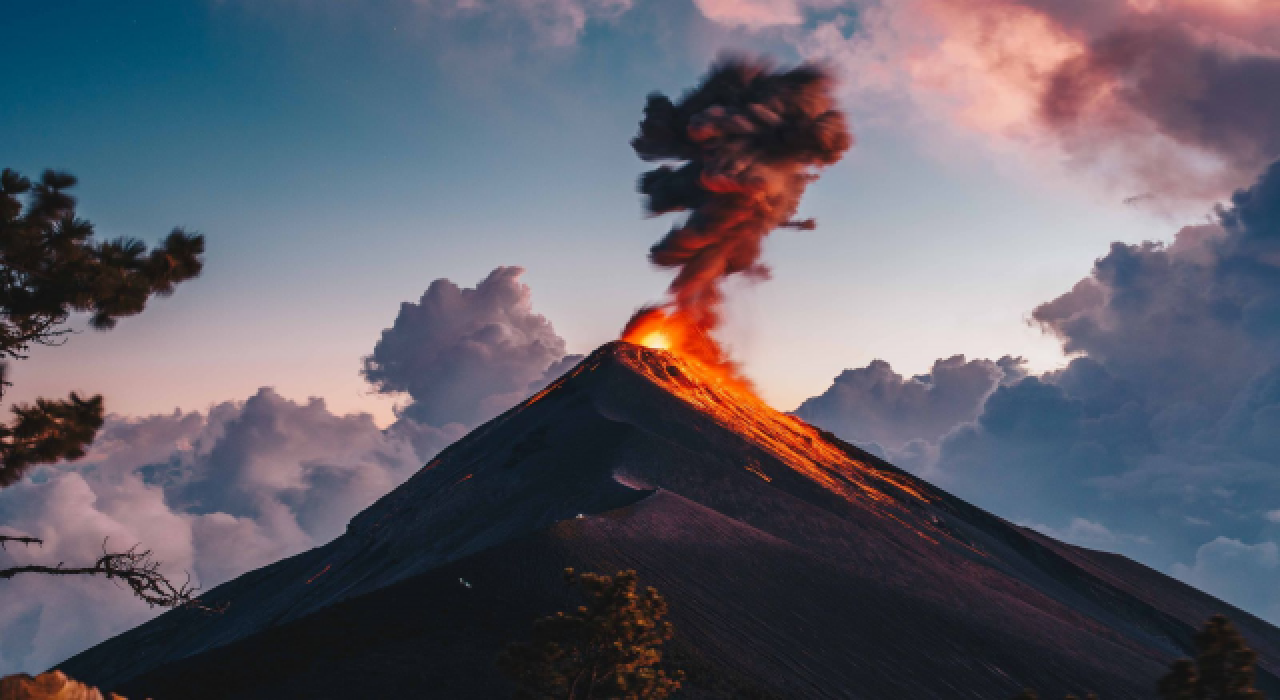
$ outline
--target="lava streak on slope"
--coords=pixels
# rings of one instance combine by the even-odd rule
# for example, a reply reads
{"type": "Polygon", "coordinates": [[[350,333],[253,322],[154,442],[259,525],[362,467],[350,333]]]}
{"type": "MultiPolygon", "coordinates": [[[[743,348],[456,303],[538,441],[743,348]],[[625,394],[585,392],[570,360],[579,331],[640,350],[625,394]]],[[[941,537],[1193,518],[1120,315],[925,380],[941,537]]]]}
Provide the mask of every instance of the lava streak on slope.
{"type": "MultiPolygon", "coordinates": [[[[877,515],[894,521],[935,545],[940,531],[911,512],[919,506],[938,500],[921,483],[902,473],[864,461],[800,418],[777,411],[756,395],[750,385],[722,367],[707,365],[697,356],[682,353],[680,340],[690,329],[670,320],[675,314],[651,316],[647,325],[637,327],[637,339],[645,342],[615,341],[600,347],[577,366],[514,409],[516,415],[553,396],[576,379],[610,365],[623,365],[747,442],[761,449],[797,473],[838,496],[877,515]]],[[[769,474],[761,464],[743,463],[743,468],[774,484],[779,474],[769,474]]]]}
{"type": "MultiPolygon", "coordinates": [[[[619,342],[606,346],[585,361],[574,373],[593,370],[612,347],[612,354],[643,376],[751,443],[759,446],[802,475],[850,501],[861,503],[881,515],[895,519],[927,539],[935,539],[899,517],[906,506],[904,499],[927,503],[935,499],[909,479],[856,458],[824,437],[821,432],[801,419],[775,410],[733,376],[722,374],[717,368],[704,366],[698,359],[652,346],[619,342]]],[[[658,335],[663,330],[655,329],[650,332],[658,335]]]]}

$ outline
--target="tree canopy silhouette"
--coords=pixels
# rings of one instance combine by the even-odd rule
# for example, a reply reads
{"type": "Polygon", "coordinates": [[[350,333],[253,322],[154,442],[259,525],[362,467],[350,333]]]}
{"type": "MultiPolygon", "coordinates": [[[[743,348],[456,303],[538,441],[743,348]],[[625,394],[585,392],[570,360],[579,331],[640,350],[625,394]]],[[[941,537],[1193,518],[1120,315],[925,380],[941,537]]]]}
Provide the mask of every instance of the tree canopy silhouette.
{"type": "MultiPolygon", "coordinates": [[[[69,324],[73,313],[87,314],[90,327],[109,331],[120,319],[141,313],[152,296],[169,296],[179,283],[197,277],[203,268],[204,237],[175,228],[158,247],[150,249],[137,239],[96,240],[93,224],[76,216],[76,200],[67,191],[78,182],[72,175],[49,170],[36,183],[7,168],[0,173],[0,400],[8,390],[7,361],[27,359],[32,345],[61,345],[73,331],[69,324]]],[[[13,420],[0,424],[0,489],[19,481],[33,466],[81,457],[103,424],[104,404],[101,395],[84,398],[72,391],[66,399],[39,398],[32,404],[12,405],[13,420]]],[[[194,588],[172,584],[161,575],[149,551],[109,552],[104,544],[103,555],[92,566],[69,568],[62,566],[21,566],[0,570],[0,581],[24,573],[101,576],[125,582],[137,596],[152,605],[171,606],[188,604],[194,601],[194,588]]],[[[0,535],[0,544],[41,545],[41,540],[28,536],[0,535]]]]}
{"type": "Polygon", "coordinates": [[[1159,694],[1165,700],[1264,700],[1264,695],[1254,688],[1256,653],[1247,646],[1243,638],[1225,616],[1215,614],[1194,637],[1197,654],[1196,660],[1184,659],[1175,662],[1170,671],[1159,683],[1159,694]]]}
{"type": "Polygon", "coordinates": [[[640,591],[635,570],[621,571],[613,577],[565,569],[566,581],[579,587],[587,602],[571,613],[560,612],[535,622],[530,644],[510,644],[498,659],[499,668],[518,685],[516,698],[526,700],[661,700],[680,688],[682,676],[677,672],[673,678],[657,666],[662,660],[661,645],[672,637],[673,627],[665,618],[668,610],[666,601],[652,586],[640,591]]]}

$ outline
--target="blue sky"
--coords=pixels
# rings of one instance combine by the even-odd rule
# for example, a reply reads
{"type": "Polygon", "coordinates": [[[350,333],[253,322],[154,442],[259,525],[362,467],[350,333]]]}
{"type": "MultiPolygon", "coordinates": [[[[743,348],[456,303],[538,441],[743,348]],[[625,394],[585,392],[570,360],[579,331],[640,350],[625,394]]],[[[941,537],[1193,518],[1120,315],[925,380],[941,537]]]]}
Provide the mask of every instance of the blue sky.
{"type": "MultiPolygon", "coordinates": [[[[0,32],[14,54],[39,58],[0,78],[8,106],[0,112],[4,165],[30,173],[54,166],[79,175],[82,210],[104,233],[155,239],[176,224],[206,233],[210,260],[204,277],[110,334],[87,333],[16,368],[17,399],[76,388],[108,394],[111,409],[132,414],[189,409],[272,385],[290,397],[322,396],[337,410],[366,410],[388,421],[391,401],[368,395],[356,369],[401,302],[413,299],[436,277],[471,285],[499,263],[525,266],[536,304],[578,353],[612,338],[632,309],[661,296],[666,275],[650,269],[643,255],[670,223],[643,219],[633,184],[643,166],[627,147],[648,91],[678,92],[698,77],[718,48],[771,49],[790,61],[789,49],[775,38],[725,30],[678,1],[638,6],[619,19],[591,21],[570,45],[561,45],[515,20],[440,17],[391,0],[361,11],[331,3],[151,2],[21,3],[0,32]]],[[[1056,343],[1023,323],[1029,309],[1079,278],[1108,241],[1169,236],[1169,223],[1120,203],[1131,192],[1078,183],[1029,161],[960,136],[934,133],[850,97],[859,145],[810,190],[803,211],[821,222],[816,233],[778,233],[768,244],[776,279],[739,295],[728,337],[769,399],[786,409],[818,391],[839,371],[879,356],[908,372],[923,371],[939,354],[1024,354],[1043,369],[1061,362],[1056,343]]]]}

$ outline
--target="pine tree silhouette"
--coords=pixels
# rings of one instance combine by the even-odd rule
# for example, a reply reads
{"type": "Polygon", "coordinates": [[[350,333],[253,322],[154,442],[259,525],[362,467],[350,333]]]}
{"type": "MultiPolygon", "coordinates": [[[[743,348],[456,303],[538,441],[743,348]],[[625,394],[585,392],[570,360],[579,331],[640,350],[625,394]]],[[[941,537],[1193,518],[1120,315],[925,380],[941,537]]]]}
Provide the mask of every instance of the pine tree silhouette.
{"type": "MultiPolygon", "coordinates": [[[[0,399],[11,384],[6,379],[6,360],[25,360],[32,345],[61,345],[73,331],[68,325],[72,313],[87,313],[91,328],[109,331],[119,319],[141,313],[150,297],[171,295],[176,285],[199,275],[203,267],[204,237],[175,228],[159,247],[150,250],[140,241],[128,238],[95,241],[93,224],[76,216],[74,198],[66,192],[78,182],[72,175],[49,170],[35,183],[7,168],[0,173],[0,399]]],[[[84,398],[73,391],[66,400],[39,398],[33,403],[12,406],[13,421],[0,425],[0,489],[17,482],[33,466],[81,457],[103,424],[104,404],[101,395],[84,398]]],[[[135,547],[122,552],[109,552],[104,541],[103,555],[88,567],[22,566],[0,569],[0,581],[22,574],[79,575],[101,576],[125,583],[137,596],[152,605],[171,606],[194,604],[195,589],[186,584],[174,585],[161,574],[149,551],[135,547]]],[[[0,545],[39,546],[40,539],[26,536],[0,535],[0,545]]]]}
{"type": "Polygon", "coordinates": [[[661,645],[671,638],[674,629],[665,619],[668,609],[664,598],[652,587],[639,592],[636,571],[623,571],[612,577],[565,569],[567,583],[578,586],[588,602],[571,613],[560,612],[535,622],[530,644],[510,644],[498,658],[499,668],[517,684],[517,700],[662,700],[681,687],[682,673],[671,675],[656,667],[662,660],[661,645]]]}
{"type": "Polygon", "coordinates": [[[1243,638],[1225,616],[1215,614],[1194,637],[1197,654],[1195,661],[1185,659],[1174,662],[1170,671],[1159,683],[1159,693],[1164,700],[1263,700],[1264,695],[1254,688],[1256,653],[1248,648],[1243,638]]]}

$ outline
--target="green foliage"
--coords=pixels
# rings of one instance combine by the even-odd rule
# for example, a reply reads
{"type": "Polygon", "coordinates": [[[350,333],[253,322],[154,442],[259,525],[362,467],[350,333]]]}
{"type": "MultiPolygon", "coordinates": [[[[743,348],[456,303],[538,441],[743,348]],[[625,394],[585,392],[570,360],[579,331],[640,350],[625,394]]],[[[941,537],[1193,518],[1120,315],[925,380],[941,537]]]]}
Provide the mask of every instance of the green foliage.
{"type": "Polygon", "coordinates": [[[1194,638],[1198,658],[1193,661],[1185,659],[1174,662],[1170,671],[1159,683],[1159,694],[1165,700],[1263,700],[1263,694],[1254,688],[1256,653],[1248,648],[1244,640],[1227,618],[1216,614],[1194,638]]]}
{"type": "Polygon", "coordinates": [[[652,586],[640,592],[635,571],[623,571],[612,577],[565,569],[566,581],[579,587],[587,602],[571,613],[560,612],[535,622],[530,644],[512,644],[498,657],[499,668],[517,684],[519,700],[662,700],[681,687],[682,673],[671,676],[656,666],[662,661],[661,645],[671,638],[674,629],[665,619],[668,609],[665,600],[652,586]]]}
{"type": "MultiPolygon", "coordinates": [[[[76,216],[75,199],[66,192],[77,183],[72,175],[47,170],[37,184],[7,168],[0,173],[0,359],[25,359],[32,345],[59,345],[71,331],[66,325],[72,313],[87,313],[90,327],[108,331],[121,318],[139,314],[153,295],[168,296],[178,284],[199,275],[203,266],[204,238],[175,228],[159,247],[150,250],[137,239],[95,240],[93,224],[76,216]]],[[[0,426],[0,489],[17,481],[33,465],[80,457],[104,421],[102,397],[83,399],[73,392],[67,400],[40,399],[33,405],[13,406],[15,421],[9,426],[0,426]]],[[[8,385],[0,364],[0,398],[8,385]]]]}

